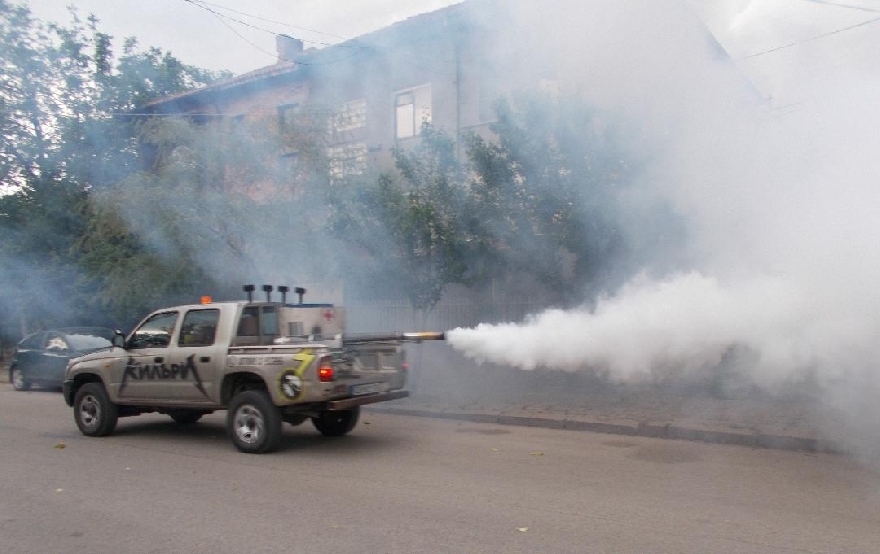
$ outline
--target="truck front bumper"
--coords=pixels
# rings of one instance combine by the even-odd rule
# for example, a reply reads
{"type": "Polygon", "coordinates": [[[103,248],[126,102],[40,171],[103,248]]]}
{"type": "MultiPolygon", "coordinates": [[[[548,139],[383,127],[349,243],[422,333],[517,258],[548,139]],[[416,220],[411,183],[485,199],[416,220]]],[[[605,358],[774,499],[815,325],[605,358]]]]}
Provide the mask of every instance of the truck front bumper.
{"type": "Polygon", "coordinates": [[[410,393],[407,391],[393,391],[395,392],[382,393],[359,396],[339,400],[329,401],[326,404],[326,410],[333,411],[347,410],[357,406],[393,400],[408,397],[410,393]]]}
{"type": "Polygon", "coordinates": [[[65,379],[62,383],[62,394],[65,401],[68,406],[73,407],[73,393],[72,395],[74,381],[71,379],[65,379]]]}

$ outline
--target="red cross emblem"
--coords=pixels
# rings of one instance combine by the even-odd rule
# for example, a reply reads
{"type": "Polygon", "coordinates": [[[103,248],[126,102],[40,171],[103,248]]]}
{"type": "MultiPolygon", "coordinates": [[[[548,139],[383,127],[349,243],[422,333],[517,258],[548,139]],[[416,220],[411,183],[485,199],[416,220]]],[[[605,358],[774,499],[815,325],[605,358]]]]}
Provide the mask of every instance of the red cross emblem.
{"type": "Polygon", "coordinates": [[[335,315],[334,311],[331,309],[326,309],[323,314],[324,319],[328,322],[332,321],[334,319],[335,315]]]}

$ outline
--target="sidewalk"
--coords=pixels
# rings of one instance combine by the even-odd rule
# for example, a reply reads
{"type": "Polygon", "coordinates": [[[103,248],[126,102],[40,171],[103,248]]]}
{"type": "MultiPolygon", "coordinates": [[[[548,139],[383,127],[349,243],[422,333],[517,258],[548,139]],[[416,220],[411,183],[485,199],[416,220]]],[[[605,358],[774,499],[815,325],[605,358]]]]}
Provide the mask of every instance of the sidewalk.
{"type": "Polygon", "coordinates": [[[827,437],[835,436],[831,429],[838,428],[834,416],[807,387],[794,387],[772,394],[749,385],[710,379],[701,383],[681,384],[612,384],[591,374],[544,370],[529,371],[478,365],[462,360],[443,360],[447,355],[436,348],[434,354],[422,356],[427,362],[410,381],[411,398],[369,406],[370,411],[464,420],[487,423],[531,426],[626,435],[690,440],[812,452],[842,452],[839,443],[827,437]]]}

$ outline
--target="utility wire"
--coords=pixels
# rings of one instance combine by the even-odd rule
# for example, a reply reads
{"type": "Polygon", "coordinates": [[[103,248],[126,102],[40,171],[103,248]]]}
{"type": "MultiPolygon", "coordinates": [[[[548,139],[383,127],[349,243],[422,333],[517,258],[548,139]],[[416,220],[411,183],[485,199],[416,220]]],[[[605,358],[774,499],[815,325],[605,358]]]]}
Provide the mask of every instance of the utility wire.
{"type": "MultiPolygon", "coordinates": [[[[234,13],[242,16],[275,24],[290,28],[327,36],[337,38],[341,40],[347,40],[346,37],[313,29],[297,26],[284,22],[263,17],[251,14],[203,0],[194,0],[198,3],[234,13]]],[[[315,41],[306,41],[316,44],[325,44],[315,41]]]]}
{"type": "MultiPolygon", "coordinates": [[[[256,49],[273,57],[275,54],[266,50],[253,42],[244,36],[225,21],[224,16],[208,7],[203,6],[192,0],[185,0],[183,1],[192,4],[192,5],[205,10],[211,13],[226,27],[241,39],[256,49]]],[[[246,25],[250,26],[248,23],[240,22],[246,25]]]]}
{"type": "MultiPolygon", "coordinates": [[[[219,19],[224,26],[228,28],[240,38],[253,47],[261,52],[277,58],[277,53],[266,50],[245,37],[230,25],[230,21],[267,34],[276,35],[275,31],[242,20],[216,11],[212,6],[234,12],[243,16],[261,20],[285,26],[337,37],[333,34],[299,27],[224,7],[204,0],[182,0],[210,13],[219,19]]],[[[373,46],[358,43],[356,39],[350,39],[341,44],[336,44],[310,40],[304,41],[313,44],[336,48],[350,48],[355,50],[352,54],[320,62],[301,59],[295,60],[284,59],[283,61],[294,61],[301,65],[328,65],[348,60],[354,57],[362,50],[378,50],[373,46]]],[[[390,54],[399,57],[406,55],[408,63],[413,63],[411,58],[418,58],[427,63],[453,65],[459,62],[455,60],[445,59],[432,59],[409,52],[405,54],[391,50],[390,54]]],[[[435,69],[416,64],[427,72],[445,76],[453,76],[454,73],[440,69],[435,69]]]]}
{"type": "Polygon", "coordinates": [[[880,16],[854,25],[828,32],[806,39],[752,54],[739,58],[742,60],[756,57],[796,46],[847,31],[872,24],[880,20],[880,16]]]}
{"type": "Polygon", "coordinates": [[[875,13],[880,13],[880,9],[870,8],[862,6],[850,4],[846,4],[835,2],[828,0],[802,0],[807,2],[824,5],[849,9],[875,13]]]}
{"type": "MultiPolygon", "coordinates": [[[[222,21],[229,28],[231,28],[225,20],[231,21],[255,30],[274,35],[278,34],[274,31],[219,12],[210,6],[216,5],[202,0],[182,0],[185,2],[209,12],[222,21]]],[[[338,45],[333,43],[309,40],[304,41],[323,46],[341,46],[359,48],[367,48],[366,46],[344,45],[338,45]]],[[[245,16],[257,19],[266,19],[235,10],[219,7],[222,9],[226,9],[245,16]]],[[[265,20],[278,24],[293,28],[298,28],[291,25],[271,20],[265,20]]],[[[302,28],[298,29],[324,34],[330,36],[338,36],[329,34],[302,28]]],[[[239,33],[235,33],[241,37],[239,33]]],[[[252,45],[251,41],[247,41],[252,45]]]]}
{"type": "MultiPolygon", "coordinates": [[[[226,20],[232,21],[253,29],[275,35],[275,32],[249,23],[218,12],[209,6],[199,0],[182,0],[189,3],[214,15],[226,27],[244,41],[259,51],[273,57],[277,57],[277,53],[265,49],[248,39],[230,25],[226,20]]],[[[356,56],[359,52],[355,51],[349,55],[324,62],[318,62],[281,58],[282,61],[295,62],[301,65],[324,65],[341,62],[356,56]]],[[[350,48],[363,49],[371,48],[367,46],[345,45],[350,48]]],[[[332,44],[309,41],[314,43],[329,46],[332,44]]]]}

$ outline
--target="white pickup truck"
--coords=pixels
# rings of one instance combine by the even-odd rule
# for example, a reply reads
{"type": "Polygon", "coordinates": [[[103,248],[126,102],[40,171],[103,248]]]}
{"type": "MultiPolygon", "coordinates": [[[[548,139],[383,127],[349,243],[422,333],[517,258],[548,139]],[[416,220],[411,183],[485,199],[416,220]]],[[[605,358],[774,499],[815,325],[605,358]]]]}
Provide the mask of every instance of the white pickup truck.
{"type": "Polygon", "coordinates": [[[402,342],[444,339],[443,332],[344,335],[345,309],[328,304],[302,304],[302,292],[298,304],[286,304],[287,287],[279,287],[285,294],[283,302],[271,302],[269,285],[266,302],[255,302],[249,297],[254,286],[246,286],[248,301],[214,302],[165,308],[148,315],[127,338],[117,331],[113,347],[70,360],[62,386],[65,402],[74,409],[74,420],[83,435],[104,436],[114,432],[118,418],[152,412],[167,414],[179,424],[191,424],[215,410],[227,410],[227,426],[232,443],[242,452],[259,453],[274,450],[280,442],[282,422],[298,425],[309,418],[322,435],[343,436],[355,427],[361,405],[406,397],[407,368],[402,342]]]}

